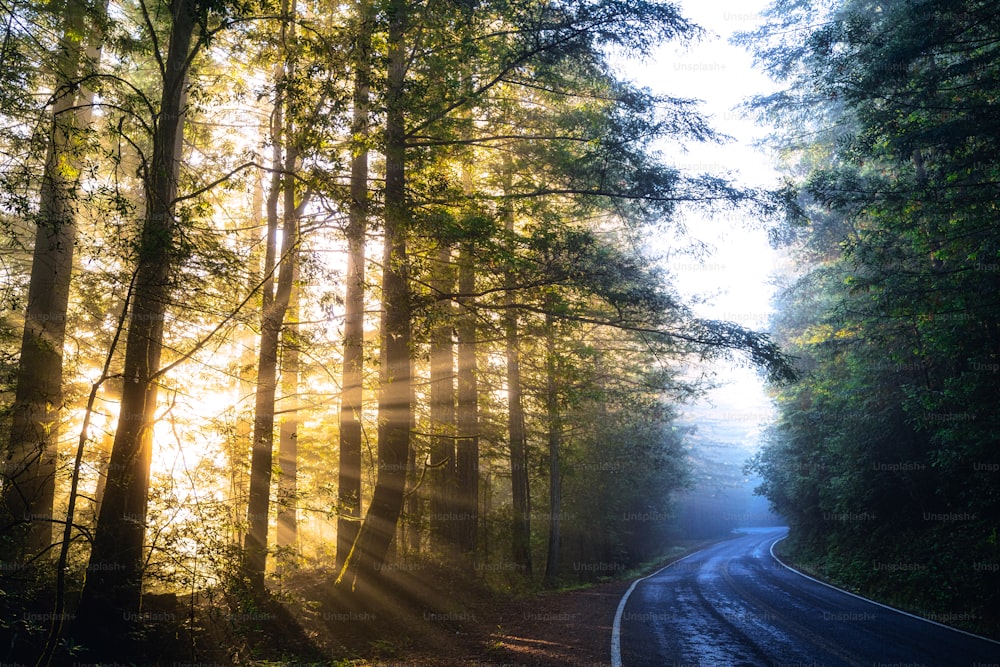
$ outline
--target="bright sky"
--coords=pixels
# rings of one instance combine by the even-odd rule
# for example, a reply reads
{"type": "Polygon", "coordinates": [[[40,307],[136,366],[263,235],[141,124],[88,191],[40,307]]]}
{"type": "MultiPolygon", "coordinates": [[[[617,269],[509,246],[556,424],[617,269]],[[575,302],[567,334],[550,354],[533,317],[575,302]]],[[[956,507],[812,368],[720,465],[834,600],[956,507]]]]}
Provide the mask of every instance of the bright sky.
{"type": "MultiPolygon", "coordinates": [[[[758,13],[768,4],[768,0],[678,0],[684,15],[706,29],[709,34],[700,42],[688,47],[667,44],[651,54],[647,63],[629,66],[629,76],[658,93],[704,100],[703,110],[717,130],[734,137],[734,141],[722,146],[691,145],[687,153],[679,153],[674,146],[662,146],[663,152],[678,166],[694,172],[728,173],[739,185],[774,186],[778,180],[767,155],[751,146],[765,131],[750,120],[741,118],[737,107],[747,98],[773,87],[767,77],[753,69],[749,53],[727,42],[733,32],[753,29],[760,21],[758,13]]],[[[732,320],[755,330],[766,327],[772,292],[769,280],[779,258],[767,242],[766,232],[755,222],[734,217],[699,218],[690,215],[685,222],[689,234],[709,247],[712,252],[701,260],[681,255],[669,262],[679,291],[691,297],[705,300],[695,307],[697,314],[707,318],[732,320]]],[[[770,412],[770,404],[754,371],[719,364],[717,374],[729,383],[712,392],[707,403],[695,407],[687,416],[705,415],[708,405],[714,418],[740,423],[746,433],[745,447],[755,448],[757,431],[770,412]]]]}

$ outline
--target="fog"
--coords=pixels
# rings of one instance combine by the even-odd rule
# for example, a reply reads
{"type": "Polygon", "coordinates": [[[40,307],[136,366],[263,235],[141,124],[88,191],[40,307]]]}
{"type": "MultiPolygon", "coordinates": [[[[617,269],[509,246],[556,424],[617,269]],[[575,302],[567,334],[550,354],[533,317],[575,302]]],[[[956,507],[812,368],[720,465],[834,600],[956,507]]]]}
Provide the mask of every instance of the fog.
{"type": "Polygon", "coordinates": [[[705,539],[728,534],[734,528],[784,525],[784,520],[770,511],[768,500],[753,493],[761,480],[745,474],[743,469],[748,458],[759,448],[764,430],[773,418],[772,406],[757,375],[748,369],[729,369],[723,364],[728,380],[696,403],[686,407],[679,423],[685,431],[685,450],[692,469],[692,486],[676,497],[675,512],[672,529],[674,536],[680,539],[705,539]]]}

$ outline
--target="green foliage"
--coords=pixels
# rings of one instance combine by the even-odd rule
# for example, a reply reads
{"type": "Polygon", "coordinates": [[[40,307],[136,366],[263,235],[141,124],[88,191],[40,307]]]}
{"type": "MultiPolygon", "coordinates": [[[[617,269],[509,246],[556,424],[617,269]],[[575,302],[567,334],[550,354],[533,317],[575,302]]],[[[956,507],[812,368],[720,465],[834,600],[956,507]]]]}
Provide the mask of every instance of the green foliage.
{"type": "Polygon", "coordinates": [[[773,4],[770,22],[754,36],[744,36],[787,90],[755,104],[764,117],[809,119],[800,136],[776,136],[799,180],[809,225],[783,231],[797,259],[798,276],[784,287],[776,335],[799,360],[803,380],[778,392],[782,418],[770,444],[750,465],[765,478],[761,489],[792,525],[799,553],[809,558],[827,557],[831,576],[921,610],[972,614],[976,628],[995,632],[999,621],[995,574],[976,566],[998,558],[989,537],[1000,516],[996,448],[1000,424],[994,401],[1000,386],[996,348],[1000,324],[1000,303],[991,297],[1000,287],[996,261],[1000,240],[994,220],[998,170],[996,134],[987,128],[998,112],[1000,23],[984,2],[883,3],[876,12],[867,2],[813,3],[773,4]]]}
{"type": "MultiPolygon", "coordinates": [[[[767,336],[728,323],[697,320],[638,248],[642,236],[676,224],[680,207],[734,208],[772,216],[792,207],[785,195],[740,189],[713,175],[681,173],[656,161],[653,143],[664,139],[691,144],[719,140],[691,100],[657,96],[617,79],[606,53],[644,54],[657,41],[696,39],[701,33],[668,2],[604,0],[583,3],[490,1],[417,4],[407,27],[408,65],[404,87],[407,263],[414,305],[412,365],[426,376],[431,333],[468,316],[476,322],[479,460],[482,506],[480,548],[465,564],[501,565],[485,574],[522,591],[534,585],[503,567],[511,514],[503,328],[506,313],[516,312],[536,552],[544,548],[547,520],[558,510],[563,519],[563,579],[596,580],[653,558],[664,546],[672,496],[688,479],[674,407],[700,389],[680,374],[691,359],[743,353],[776,377],[790,378],[789,362],[767,336]],[[471,294],[432,287],[442,248],[471,253],[476,275],[471,294]],[[544,443],[556,424],[564,485],[562,508],[547,508],[550,452],[544,443]]],[[[234,613],[258,612],[239,570],[245,503],[262,272],[262,217],[271,149],[295,147],[299,162],[275,181],[294,178],[303,204],[300,329],[285,341],[300,353],[297,491],[300,544],[279,549],[282,564],[328,566],[337,511],[335,463],[341,354],[343,220],[351,201],[346,167],[361,147],[371,151],[369,240],[377,242],[383,223],[387,16],[376,2],[371,81],[371,132],[358,137],[351,122],[357,24],[356,6],[298,3],[295,17],[284,16],[278,2],[189,2],[198,27],[187,71],[178,201],[161,203],[174,218],[169,275],[156,300],[166,300],[164,367],[156,378],[161,404],[157,407],[142,573],[147,591],[204,595],[211,606],[221,591],[234,613]],[[275,107],[283,109],[285,133],[273,132],[275,107]]],[[[67,580],[70,608],[83,580],[122,392],[123,321],[137,269],[154,258],[139,252],[155,128],[163,122],[158,105],[173,2],[113,2],[107,18],[89,17],[105,38],[101,70],[80,77],[97,93],[93,123],[75,139],[81,179],[72,193],[79,214],[64,385],[65,443],[60,443],[59,512],[70,445],[80,435],[81,399],[108,358],[110,379],[102,385],[83,446],[82,477],[67,580]]],[[[58,25],[49,9],[18,1],[2,7],[4,78],[0,83],[0,227],[4,249],[0,298],[0,410],[8,400],[27,271],[24,250],[35,222],[47,120],[44,81],[57,53],[58,25]]],[[[378,416],[374,407],[381,351],[377,346],[379,261],[369,261],[366,311],[363,496],[367,502],[376,481],[378,416]]],[[[430,447],[426,387],[416,383],[414,514],[404,517],[407,536],[427,534],[419,480],[430,447]]],[[[38,600],[48,594],[53,572],[39,569],[38,600]]],[[[284,419],[290,396],[280,396],[275,411],[284,419]]],[[[5,600],[12,610],[29,597],[5,600]]],[[[400,562],[413,555],[398,544],[400,562]]]]}

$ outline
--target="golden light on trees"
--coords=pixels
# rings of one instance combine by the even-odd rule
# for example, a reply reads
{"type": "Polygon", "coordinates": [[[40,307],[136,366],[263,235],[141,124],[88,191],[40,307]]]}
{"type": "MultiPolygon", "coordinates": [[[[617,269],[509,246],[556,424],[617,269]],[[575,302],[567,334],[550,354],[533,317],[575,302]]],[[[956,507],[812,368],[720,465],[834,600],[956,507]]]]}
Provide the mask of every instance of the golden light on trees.
{"type": "Polygon", "coordinates": [[[0,327],[0,362],[11,387],[0,401],[21,410],[23,428],[2,430],[10,453],[43,453],[44,467],[23,456],[26,485],[4,480],[8,511],[18,507],[15,490],[28,489],[38,513],[20,511],[2,557],[22,565],[44,551],[54,562],[38,574],[57,620],[31,639],[55,662],[86,636],[88,661],[145,659],[150,646],[118,639],[141,635],[146,605],[184,597],[191,631],[203,620],[273,614],[277,588],[302,596],[313,586],[345,606],[386,605],[403,593],[439,606],[449,601],[406,575],[434,567],[495,586],[560,585],[590,576],[570,563],[619,559],[633,565],[653,556],[666,540],[666,522],[638,526],[619,519],[641,506],[667,507],[686,474],[672,405],[699,389],[678,371],[691,360],[733,351],[783,377],[787,362],[764,333],[699,318],[678,300],[637,241],[671,225],[680,208],[709,202],[771,214],[779,208],[775,194],[689,176],[660,163],[649,146],[652,138],[698,143],[714,133],[686,100],[655,97],[620,78],[606,60],[606,47],[639,53],[657,40],[692,38],[696,30],[670,4],[605,1],[556,4],[357,2],[334,5],[294,0],[265,5],[194,0],[109,2],[104,16],[74,0],[60,12],[36,9],[8,37],[23,60],[21,88],[48,92],[45,104],[0,80],[0,147],[14,162],[0,164],[0,232],[25,248],[56,219],[64,240],[35,246],[34,266],[58,265],[67,294],[39,311],[37,294],[48,289],[23,258],[6,269],[16,279],[4,297],[25,314],[0,327]],[[34,348],[17,337],[32,326],[58,343],[40,385],[14,365],[34,348]],[[52,81],[52,54],[38,44],[64,34],[72,65],[52,81]],[[61,428],[54,444],[37,435],[54,422],[61,428]],[[12,128],[47,127],[28,139],[12,128]]]}

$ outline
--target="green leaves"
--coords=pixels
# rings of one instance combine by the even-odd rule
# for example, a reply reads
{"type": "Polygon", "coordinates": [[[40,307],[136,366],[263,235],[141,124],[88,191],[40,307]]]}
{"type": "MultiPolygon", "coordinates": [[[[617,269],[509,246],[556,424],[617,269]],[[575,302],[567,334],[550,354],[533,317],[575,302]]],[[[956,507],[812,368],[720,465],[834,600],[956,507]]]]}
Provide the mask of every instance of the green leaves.
{"type": "Polygon", "coordinates": [[[998,114],[1000,23],[978,2],[947,3],[936,0],[878,5],[848,0],[837,3],[774,3],[768,24],[754,35],[759,55],[787,89],[755,104],[762,114],[801,121],[802,130],[775,139],[793,162],[810,226],[783,231],[796,257],[797,279],[788,283],[776,324],[777,334],[806,371],[799,382],[778,392],[783,418],[772,445],[752,465],[765,476],[764,490],[816,552],[825,552],[845,580],[879,589],[907,590],[903,604],[990,605],[982,580],[971,573],[973,554],[953,545],[964,540],[975,544],[1000,515],[992,481],[974,473],[978,463],[993,456],[998,425],[994,403],[1000,384],[994,365],[1000,303],[988,296],[1000,290],[1000,275],[991,269],[1000,238],[989,211],[997,196],[997,145],[990,129],[998,114]],[[868,577],[836,543],[871,557],[884,553],[885,541],[908,542],[913,553],[924,552],[949,567],[928,568],[921,581],[947,595],[933,599],[901,576],[868,577]],[[941,539],[940,517],[965,517],[949,526],[959,537],[951,544],[941,539]],[[872,514],[871,521],[830,522],[823,516],[872,514]],[[813,503],[805,501],[810,486],[818,490],[813,503]]]}

